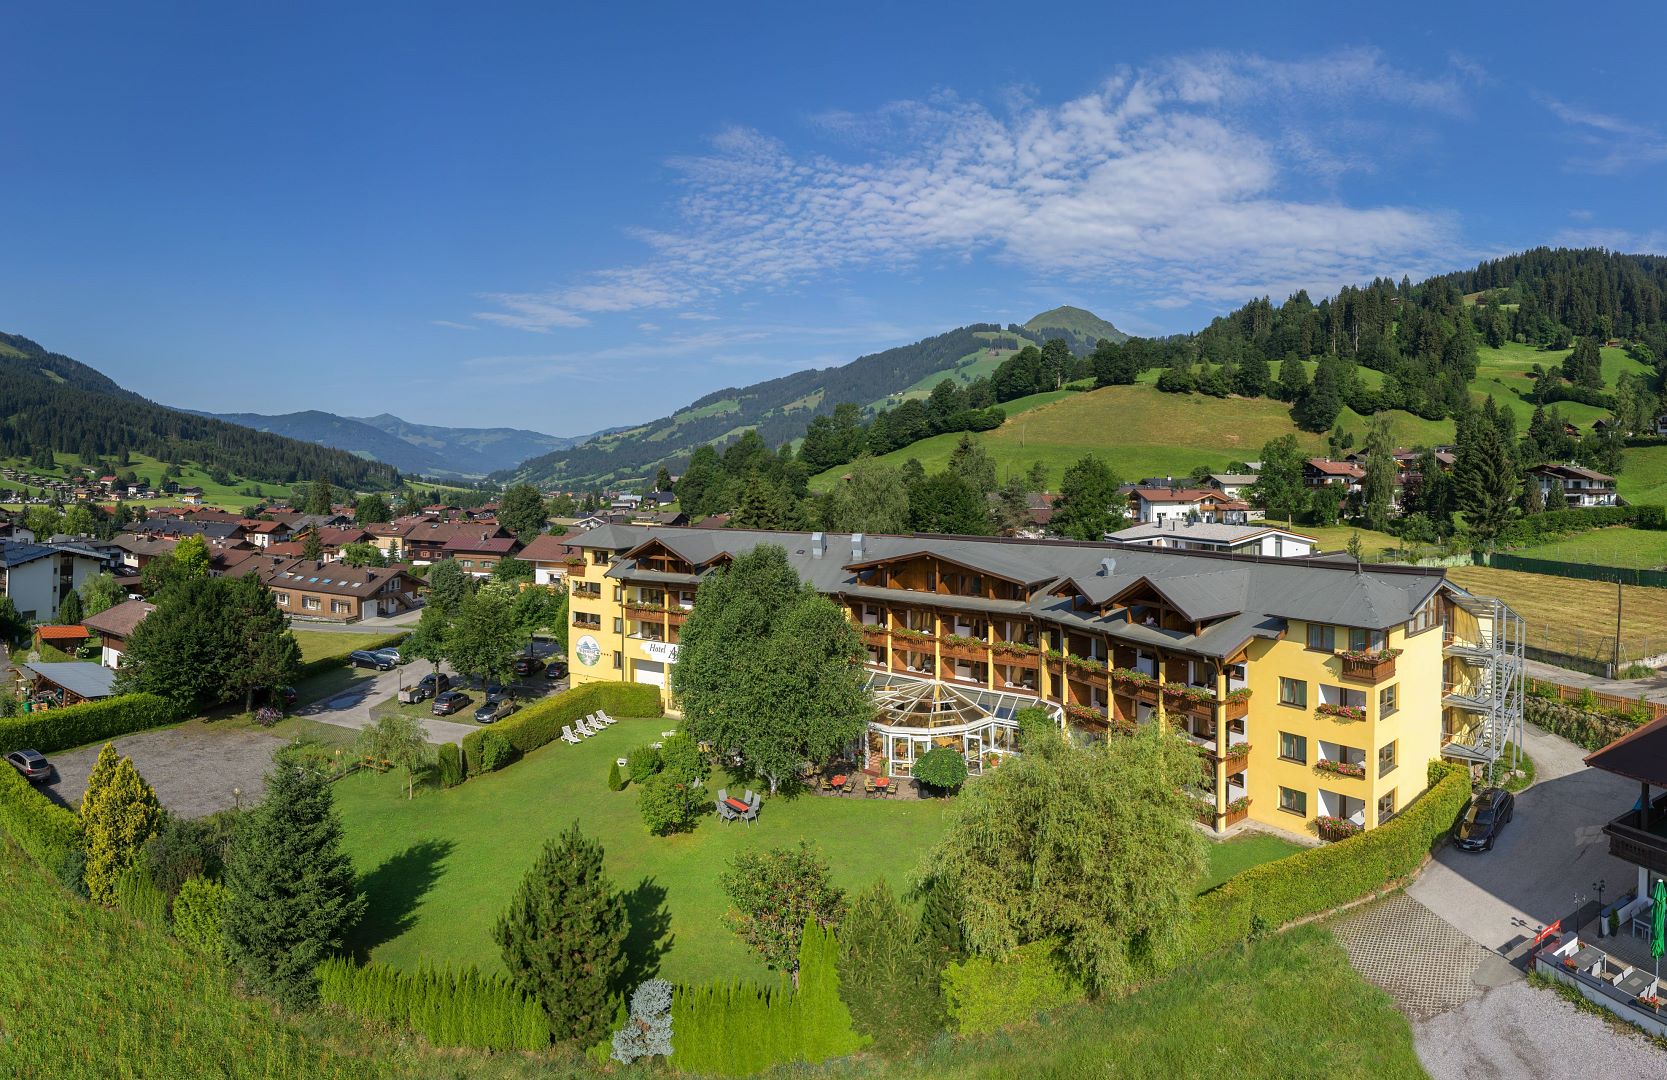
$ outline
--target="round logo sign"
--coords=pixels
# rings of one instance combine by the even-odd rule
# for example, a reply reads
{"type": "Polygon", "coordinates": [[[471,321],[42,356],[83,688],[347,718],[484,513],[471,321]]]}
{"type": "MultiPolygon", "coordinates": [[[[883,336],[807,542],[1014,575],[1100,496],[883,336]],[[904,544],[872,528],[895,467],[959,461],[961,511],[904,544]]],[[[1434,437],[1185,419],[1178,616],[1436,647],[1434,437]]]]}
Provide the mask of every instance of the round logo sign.
{"type": "Polygon", "coordinates": [[[599,662],[601,655],[600,645],[592,635],[584,635],[578,640],[575,650],[580,662],[586,666],[594,666],[599,662]]]}

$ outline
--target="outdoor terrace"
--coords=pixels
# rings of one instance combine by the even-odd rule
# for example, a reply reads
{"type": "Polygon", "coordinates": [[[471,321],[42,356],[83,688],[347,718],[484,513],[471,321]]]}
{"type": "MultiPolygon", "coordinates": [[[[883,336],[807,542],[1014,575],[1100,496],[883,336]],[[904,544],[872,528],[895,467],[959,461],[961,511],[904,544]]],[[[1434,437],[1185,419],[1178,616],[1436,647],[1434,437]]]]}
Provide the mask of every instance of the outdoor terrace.
{"type": "Polygon", "coordinates": [[[1613,819],[1604,826],[1603,830],[1610,840],[1610,853],[1615,857],[1661,874],[1667,874],[1667,795],[1657,796],[1647,810],[1633,809],[1613,819]]]}

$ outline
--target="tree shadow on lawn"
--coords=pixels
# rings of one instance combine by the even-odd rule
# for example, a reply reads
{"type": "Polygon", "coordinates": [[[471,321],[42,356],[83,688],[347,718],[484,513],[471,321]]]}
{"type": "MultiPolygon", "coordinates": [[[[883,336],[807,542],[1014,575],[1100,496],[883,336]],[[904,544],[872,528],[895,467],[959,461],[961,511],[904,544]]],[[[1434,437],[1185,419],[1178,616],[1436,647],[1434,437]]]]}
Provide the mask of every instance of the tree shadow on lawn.
{"type": "Polygon", "coordinates": [[[350,936],[350,944],[361,960],[366,959],[372,949],[401,935],[414,923],[416,909],[421,899],[439,879],[443,862],[455,846],[450,840],[424,840],[391,857],[359,879],[358,888],[368,901],[365,915],[350,936]]]}
{"type": "Polygon", "coordinates": [[[624,946],[627,962],[626,969],[621,977],[621,985],[627,994],[643,982],[657,975],[660,961],[675,942],[669,933],[672,918],[665,902],[667,890],[649,878],[645,878],[632,889],[623,894],[629,920],[629,931],[624,946]]]}

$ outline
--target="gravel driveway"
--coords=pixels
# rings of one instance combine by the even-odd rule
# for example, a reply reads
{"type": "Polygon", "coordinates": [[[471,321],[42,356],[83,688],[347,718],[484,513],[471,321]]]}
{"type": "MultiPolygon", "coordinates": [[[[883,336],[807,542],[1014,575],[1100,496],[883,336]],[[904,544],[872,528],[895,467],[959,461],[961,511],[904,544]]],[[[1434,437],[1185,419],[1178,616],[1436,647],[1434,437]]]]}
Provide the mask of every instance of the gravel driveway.
{"type": "MultiPolygon", "coordinates": [[[[130,758],[166,808],[181,817],[196,818],[235,806],[239,801],[246,806],[259,800],[264,792],[264,777],[271,766],[272,753],[286,741],[264,732],[243,730],[205,730],[193,724],[126,736],[114,740],[116,751],[130,758]]],[[[95,746],[50,756],[57,772],[52,782],[44,786],[49,795],[62,804],[78,808],[87,779],[101,747],[95,746]]]]}

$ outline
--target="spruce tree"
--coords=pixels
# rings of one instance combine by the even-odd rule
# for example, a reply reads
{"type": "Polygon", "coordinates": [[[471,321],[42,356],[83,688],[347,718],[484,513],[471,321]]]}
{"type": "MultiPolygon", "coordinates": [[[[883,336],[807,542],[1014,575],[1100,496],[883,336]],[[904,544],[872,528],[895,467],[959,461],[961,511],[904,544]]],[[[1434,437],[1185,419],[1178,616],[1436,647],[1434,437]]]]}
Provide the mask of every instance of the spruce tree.
{"type": "Polygon", "coordinates": [[[366,900],[356,893],[354,869],[341,846],[341,828],[328,784],[314,771],[281,765],[266,777],[266,797],[242,819],[224,879],[230,893],[223,915],[224,938],[230,958],[251,987],[294,1006],[307,1006],[317,998],[315,967],[338,950],[365,910],[366,900]]]}
{"type": "Polygon", "coordinates": [[[515,988],[540,1000],[550,1017],[554,1036],[588,1046],[602,1036],[615,1013],[610,998],[626,967],[624,945],[630,927],[625,902],[604,870],[604,852],[601,845],[582,836],[577,821],[558,838],[547,840],[541,854],[523,878],[510,905],[493,930],[515,988]]]}
{"type": "Polygon", "coordinates": [[[57,622],[61,625],[76,625],[80,623],[83,617],[81,600],[78,594],[73,590],[65,594],[57,614],[57,622]]]}
{"type": "Polygon", "coordinates": [[[143,845],[160,830],[165,815],[153,791],[125,756],[118,759],[112,744],[107,743],[100,751],[83,797],[82,822],[87,844],[85,879],[90,897],[97,903],[114,903],[118,881],[137,858],[143,845]]]}
{"type": "Polygon", "coordinates": [[[925,930],[898,901],[883,878],[853,900],[841,924],[839,936],[839,992],[858,1030],[873,1039],[877,1049],[887,1052],[905,1051],[932,1038],[946,1026],[938,976],[943,962],[937,954],[936,942],[927,939],[925,930]]]}

